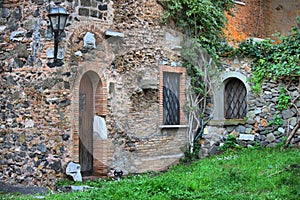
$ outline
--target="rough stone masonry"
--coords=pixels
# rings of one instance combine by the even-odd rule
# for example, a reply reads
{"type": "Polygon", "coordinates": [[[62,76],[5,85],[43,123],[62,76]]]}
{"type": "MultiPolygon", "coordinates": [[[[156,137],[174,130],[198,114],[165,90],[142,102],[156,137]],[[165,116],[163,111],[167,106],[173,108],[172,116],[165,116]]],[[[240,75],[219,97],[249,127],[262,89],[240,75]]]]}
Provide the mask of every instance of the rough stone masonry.
{"type": "MultiPolygon", "coordinates": [[[[184,35],[159,22],[164,10],[156,0],[128,0],[66,0],[61,3],[70,14],[65,31],[60,38],[58,55],[64,62],[63,67],[50,67],[48,63],[53,62],[53,36],[47,16],[50,6],[54,6],[54,1],[33,0],[29,1],[9,0],[0,0],[0,99],[1,103],[0,122],[0,181],[5,183],[54,187],[56,179],[64,177],[67,164],[71,161],[80,163],[82,147],[79,142],[84,140],[80,138],[82,117],[79,110],[86,107],[82,100],[82,82],[86,81],[90,89],[92,114],[104,118],[107,131],[107,139],[103,140],[93,134],[89,145],[93,154],[92,167],[92,175],[99,176],[105,175],[112,169],[120,168],[125,173],[138,173],[165,170],[181,158],[187,143],[185,115],[181,113],[181,122],[179,126],[173,127],[162,126],[162,106],[160,69],[171,69],[185,77],[180,52],[184,35]]],[[[298,120],[299,101],[294,102],[297,107],[292,107],[280,114],[274,109],[278,96],[278,86],[287,82],[276,82],[270,81],[264,85],[262,96],[256,97],[249,93],[247,119],[245,123],[236,125],[208,124],[206,133],[201,140],[204,155],[208,155],[212,147],[230,133],[234,132],[242,138],[251,140],[246,143],[253,146],[252,139],[266,146],[273,146],[282,140],[286,133],[294,127],[298,120]],[[267,125],[276,113],[285,119],[282,127],[273,127],[267,125]]],[[[248,77],[251,76],[250,61],[228,59],[223,62],[224,72],[235,71],[248,77]]],[[[290,94],[296,97],[299,93],[296,82],[291,82],[288,88],[290,94]]],[[[299,130],[291,142],[299,145],[299,130]]],[[[184,96],[184,83],[181,84],[181,96],[184,96]]]]}
{"type": "Polygon", "coordinates": [[[104,117],[108,135],[107,140],[100,140],[94,136],[92,142],[93,150],[93,175],[102,175],[117,167],[128,173],[144,172],[155,170],[163,170],[183,156],[183,148],[185,144],[185,128],[160,129],[158,65],[173,65],[180,67],[181,59],[178,49],[174,49],[172,45],[179,45],[182,35],[161,25],[159,21],[163,10],[156,1],[100,1],[96,0],[76,1],[63,1],[61,5],[65,7],[70,14],[64,34],[60,37],[58,56],[64,60],[63,67],[50,67],[49,63],[53,62],[53,36],[47,16],[49,9],[53,2],[37,1],[4,1],[0,3],[0,49],[1,55],[0,78],[1,82],[0,93],[1,104],[0,129],[0,181],[14,184],[54,186],[56,178],[64,177],[66,165],[69,161],[79,162],[80,141],[79,134],[79,93],[81,78],[86,75],[92,83],[94,102],[93,114],[98,114],[104,117]]]}

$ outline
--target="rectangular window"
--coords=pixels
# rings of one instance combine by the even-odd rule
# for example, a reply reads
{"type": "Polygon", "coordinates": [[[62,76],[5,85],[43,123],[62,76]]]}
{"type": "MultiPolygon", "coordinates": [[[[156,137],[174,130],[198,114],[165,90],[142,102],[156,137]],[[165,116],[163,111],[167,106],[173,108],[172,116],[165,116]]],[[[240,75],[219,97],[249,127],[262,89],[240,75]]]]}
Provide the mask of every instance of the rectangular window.
{"type": "Polygon", "coordinates": [[[180,100],[179,102],[180,94],[180,74],[176,73],[168,72],[164,72],[163,75],[163,124],[166,125],[176,125],[180,124],[180,100]]]}
{"type": "Polygon", "coordinates": [[[182,67],[175,67],[163,65],[159,66],[159,75],[159,102],[160,118],[160,122],[162,127],[171,128],[178,127],[186,125],[186,119],[185,115],[183,111],[183,107],[186,99],[185,95],[186,79],[186,68],[182,67]]]}

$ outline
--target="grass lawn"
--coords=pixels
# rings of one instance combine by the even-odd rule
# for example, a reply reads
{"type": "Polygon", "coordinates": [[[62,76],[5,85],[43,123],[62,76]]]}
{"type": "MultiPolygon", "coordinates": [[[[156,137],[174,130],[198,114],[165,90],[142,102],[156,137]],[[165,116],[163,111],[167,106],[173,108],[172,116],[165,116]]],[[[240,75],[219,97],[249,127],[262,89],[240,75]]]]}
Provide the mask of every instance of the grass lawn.
{"type": "MultiPolygon", "coordinates": [[[[100,180],[93,182],[89,182],[83,183],[95,188],[81,192],[59,193],[46,195],[44,199],[144,199],[227,199],[273,199],[286,199],[290,200],[295,199],[300,199],[300,153],[299,149],[280,150],[279,148],[267,148],[265,149],[244,149],[236,151],[227,152],[223,154],[194,162],[188,165],[180,165],[172,167],[168,172],[162,173],[149,173],[141,175],[129,176],[119,181],[100,180]]],[[[24,196],[0,195],[4,199],[8,198],[21,199],[33,199],[33,196],[24,196]]]]}

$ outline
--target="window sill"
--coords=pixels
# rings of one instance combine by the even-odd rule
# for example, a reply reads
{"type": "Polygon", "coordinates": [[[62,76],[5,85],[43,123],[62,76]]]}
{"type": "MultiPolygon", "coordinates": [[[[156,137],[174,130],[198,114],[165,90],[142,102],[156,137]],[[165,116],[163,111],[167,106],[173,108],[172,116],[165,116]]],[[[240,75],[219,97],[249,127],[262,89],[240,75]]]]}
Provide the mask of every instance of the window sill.
{"type": "Polygon", "coordinates": [[[242,119],[225,119],[223,120],[212,120],[208,122],[208,125],[213,126],[220,126],[235,125],[245,124],[246,122],[246,120],[242,119]]]}
{"type": "Polygon", "coordinates": [[[182,128],[186,128],[190,126],[186,125],[160,125],[159,128],[162,129],[167,129],[182,128]]]}

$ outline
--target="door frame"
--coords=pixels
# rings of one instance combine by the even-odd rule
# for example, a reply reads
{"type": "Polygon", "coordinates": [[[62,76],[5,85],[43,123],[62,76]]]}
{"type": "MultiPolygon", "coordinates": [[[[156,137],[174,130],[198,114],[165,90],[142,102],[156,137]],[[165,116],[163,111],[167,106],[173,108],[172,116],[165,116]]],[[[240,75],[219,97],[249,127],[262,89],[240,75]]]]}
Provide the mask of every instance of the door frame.
{"type": "MultiPolygon", "coordinates": [[[[83,76],[88,76],[92,82],[93,90],[93,115],[97,114],[101,111],[101,116],[105,116],[107,113],[107,89],[106,78],[98,71],[100,70],[99,63],[92,62],[90,63],[85,63],[85,65],[79,68],[78,67],[78,72],[73,86],[72,101],[72,110],[70,118],[72,121],[71,135],[72,143],[71,155],[73,162],[79,163],[79,152],[80,154],[79,145],[80,140],[79,135],[79,101],[80,83],[83,76]],[[101,105],[101,109],[99,111],[99,105],[101,105]],[[97,109],[94,108],[97,107],[97,109]],[[99,97],[100,94],[100,99],[99,97]]],[[[94,158],[93,160],[93,170],[95,170],[94,165],[98,166],[94,158]]],[[[94,153],[96,147],[93,147],[93,155],[94,153]]],[[[105,160],[107,155],[103,155],[105,160]]],[[[93,137],[93,143],[95,142],[93,137]]]]}

